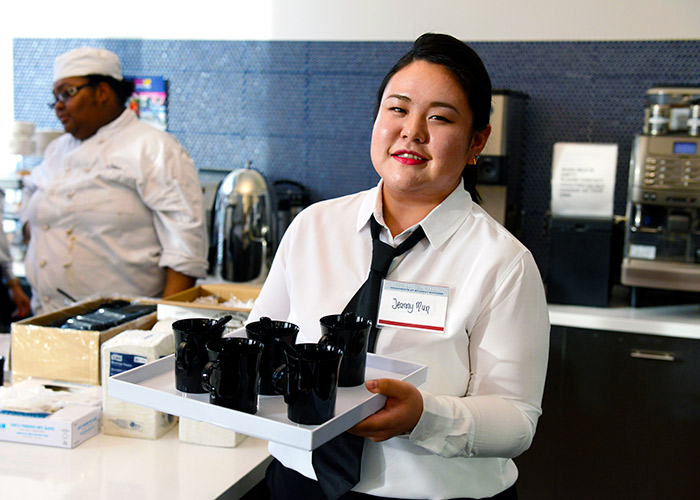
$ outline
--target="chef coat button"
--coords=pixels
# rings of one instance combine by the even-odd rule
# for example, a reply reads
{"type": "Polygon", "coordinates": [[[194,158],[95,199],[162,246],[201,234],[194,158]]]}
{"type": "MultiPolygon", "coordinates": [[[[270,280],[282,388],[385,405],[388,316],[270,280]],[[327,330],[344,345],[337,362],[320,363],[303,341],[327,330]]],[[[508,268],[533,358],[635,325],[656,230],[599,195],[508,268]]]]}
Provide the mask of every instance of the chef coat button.
{"type": "Polygon", "coordinates": [[[46,296],[44,296],[43,299],[44,302],[48,303],[50,301],[50,297],[46,296]]]}
{"type": "Polygon", "coordinates": [[[72,234],[73,230],[73,228],[71,228],[67,230],[66,233],[69,237],[72,234]]]}
{"type": "Polygon", "coordinates": [[[44,230],[47,230],[47,232],[50,228],[49,224],[45,224],[44,226],[44,230]]]}
{"type": "Polygon", "coordinates": [[[47,262],[46,260],[42,260],[41,262],[40,260],[39,266],[42,268],[46,266],[47,262]]]}
{"type": "Polygon", "coordinates": [[[72,198],[74,194],[75,193],[70,192],[69,194],[68,192],[66,196],[70,199],[72,199],[72,198]]]}
{"type": "Polygon", "coordinates": [[[64,263],[63,266],[65,268],[67,268],[71,266],[73,264],[70,262],[66,263],[64,263]]]}

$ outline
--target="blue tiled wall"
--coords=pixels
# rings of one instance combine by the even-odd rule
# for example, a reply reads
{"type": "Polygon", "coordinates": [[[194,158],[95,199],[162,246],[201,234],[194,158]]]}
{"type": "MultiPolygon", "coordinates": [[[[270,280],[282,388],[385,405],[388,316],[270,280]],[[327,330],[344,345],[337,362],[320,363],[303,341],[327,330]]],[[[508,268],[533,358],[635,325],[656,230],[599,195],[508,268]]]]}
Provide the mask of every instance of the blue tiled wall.
{"type": "MultiPolygon", "coordinates": [[[[407,42],[290,42],[63,39],[15,39],[14,48],[15,119],[35,122],[38,128],[61,128],[46,104],[50,99],[53,60],[57,55],[77,46],[90,45],[108,48],[120,55],[126,75],[155,75],[165,77],[169,82],[168,109],[169,130],[187,147],[198,167],[226,171],[244,166],[248,159],[271,181],[290,178],[309,186],[315,200],[338,196],[373,186],[378,180],[369,160],[369,142],[376,88],[385,72],[411,45],[407,42]]],[[[530,96],[526,116],[526,150],[523,175],[524,232],[521,239],[532,251],[546,277],[547,243],[544,230],[549,202],[552,147],[555,142],[611,142],[619,144],[615,213],[624,214],[629,156],[633,136],[641,131],[645,90],[663,83],[700,84],[700,40],[651,42],[480,42],[471,44],[483,58],[496,87],[524,91],[530,96]]]]}

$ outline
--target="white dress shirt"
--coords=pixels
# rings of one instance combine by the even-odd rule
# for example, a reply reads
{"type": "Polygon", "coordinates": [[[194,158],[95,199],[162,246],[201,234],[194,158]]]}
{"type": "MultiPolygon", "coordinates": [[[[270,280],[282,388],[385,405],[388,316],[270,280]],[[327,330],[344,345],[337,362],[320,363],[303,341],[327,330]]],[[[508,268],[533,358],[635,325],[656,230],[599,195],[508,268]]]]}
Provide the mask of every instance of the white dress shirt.
{"type": "Polygon", "coordinates": [[[167,267],[191,277],[205,277],[207,265],[201,190],[193,163],[186,151],[173,136],[140,121],[132,111],[127,109],[115,120],[99,129],[95,135],[81,142],[67,133],[47,146],[43,162],[35,168],[25,182],[21,214],[22,221],[30,221],[31,235],[25,260],[27,278],[32,288],[32,307],[35,314],[48,312],[65,306],[65,298],[56,290],[61,289],[77,299],[115,293],[136,296],[159,296],[164,289],[167,267]]]}
{"type": "MultiPolygon", "coordinates": [[[[427,382],[420,387],[424,405],[422,416],[410,436],[398,436],[378,444],[365,439],[361,481],[353,490],[385,497],[446,499],[460,497],[489,498],[514,484],[518,474],[512,459],[530,447],[539,415],[548,355],[549,321],[542,281],[531,253],[471,199],[461,185],[420,223],[427,236],[410,251],[395,260],[386,279],[449,287],[446,324],[443,333],[388,327],[380,329],[375,353],[428,365],[427,382]]],[[[301,327],[298,342],[316,342],[320,337],[319,318],[340,313],[368,275],[371,258],[370,214],[383,224],[380,185],[368,191],[311,205],[296,217],[285,234],[249,321],[254,321],[263,316],[289,321],[301,327]]],[[[315,479],[309,452],[270,442],[270,452],[286,466],[315,479]]],[[[406,238],[415,227],[393,238],[385,227],[381,239],[395,246],[406,238]]]]}

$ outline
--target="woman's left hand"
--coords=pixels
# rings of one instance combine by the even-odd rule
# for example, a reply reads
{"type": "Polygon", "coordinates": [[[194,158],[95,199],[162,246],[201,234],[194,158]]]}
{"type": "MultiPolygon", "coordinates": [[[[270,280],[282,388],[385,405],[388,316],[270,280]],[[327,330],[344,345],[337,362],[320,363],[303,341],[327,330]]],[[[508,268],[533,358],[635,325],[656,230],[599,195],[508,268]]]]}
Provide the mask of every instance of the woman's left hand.
{"type": "Polygon", "coordinates": [[[15,304],[16,308],[10,317],[20,319],[28,316],[31,311],[30,300],[24,292],[18,280],[8,288],[8,290],[11,298],[15,304]]]}
{"type": "Polygon", "coordinates": [[[376,442],[383,441],[412,430],[419,420],[423,410],[423,402],[421,393],[416,387],[407,382],[387,378],[367,381],[366,386],[370,392],[385,395],[387,399],[383,408],[354,426],[348,431],[354,434],[368,438],[376,442]]]}

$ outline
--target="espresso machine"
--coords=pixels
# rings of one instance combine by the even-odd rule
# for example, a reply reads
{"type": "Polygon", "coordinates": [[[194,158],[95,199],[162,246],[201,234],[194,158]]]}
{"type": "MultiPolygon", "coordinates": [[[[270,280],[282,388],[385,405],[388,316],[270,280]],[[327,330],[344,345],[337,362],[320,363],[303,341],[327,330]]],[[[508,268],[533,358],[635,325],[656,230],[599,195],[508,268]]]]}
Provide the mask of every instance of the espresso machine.
{"type": "Polygon", "coordinates": [[[234,170],[227,175],[219,186],[214,203],[210,258],[214,276],[220,280],[242,283],[262,283],[266,277],[273,257],[276,234],[273,209],[272,193],[266,180],[262,174],[251,167],[250,161],[245,168],[234,170]]]}
{"type": "Polygon", "coordinates": [[[674,88],[652,88],[647,93],[647,108],[645,112],[644,134],[635,138],[630,161],[626,226],[621,273],[621,283],[628,286],[685,292],[700,292],[700,88],[674,88]]]}

